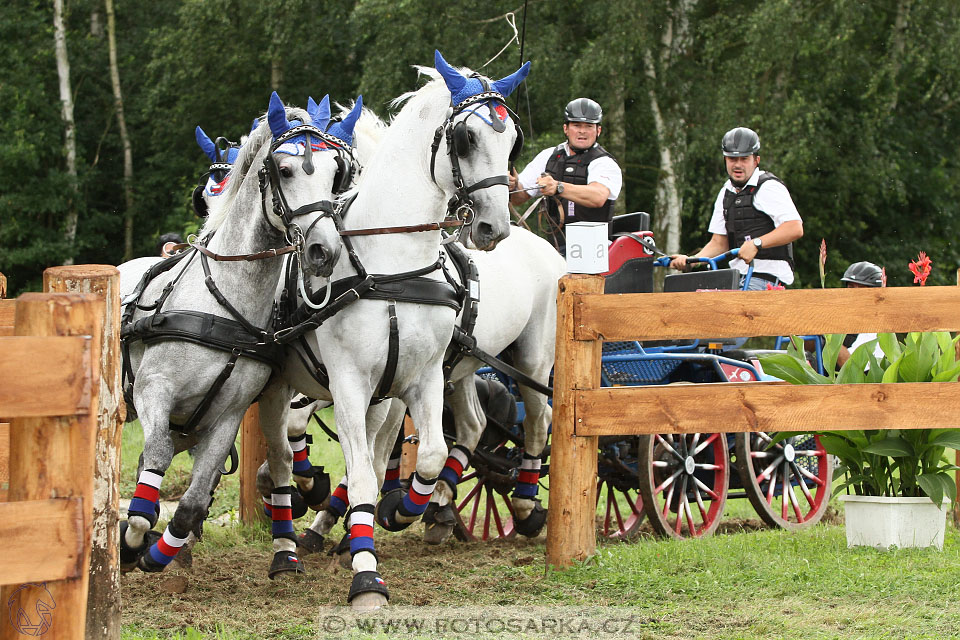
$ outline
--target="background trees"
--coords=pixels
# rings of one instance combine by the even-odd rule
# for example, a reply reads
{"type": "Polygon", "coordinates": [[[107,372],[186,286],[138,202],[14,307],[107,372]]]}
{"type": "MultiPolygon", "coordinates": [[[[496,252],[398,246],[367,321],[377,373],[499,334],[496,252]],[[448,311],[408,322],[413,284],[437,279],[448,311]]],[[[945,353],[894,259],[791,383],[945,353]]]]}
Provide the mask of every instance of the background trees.
{"type": "MultiPolygon", "coordinates": [[[[626,172],[622,209],[651,211],[661,246],[692,252],[705,241],[710,208],[724,177],[718,144],[724,130],[739,124],[754,127],[762,138],[761,166],[785,179],[804,218],[806,235],[797,250],[800,285],[815,286],[818,240],[825,237],[830,251],[830,281],[835,285],[847,262],[866,259],[887,265],[892,284],[907,283],[906,263],[922,249],[934,258],[934,280],[952,282],[952,269],[960,263],[957,159],[960,19],[951,0],[693,0],[529,1],[353,0],[156,0],[149,4],[115,0],[116,58],[133,167],[124,168],[124,142],[112,83],[106,0],[71,0],[63,11],[75,125],[76,177],[71,176],[59,90],[52,2],[23,0],[0,5],[0,141],[0,269],[10,277],[12,292],[37,286],[43,267],[68,261],[116,263],[123,259],[125,217],[131,221],[133,255],[151,254],[156,235],[171,230],[189,232],[199,225],[189,206],[190,191],[207,163],[192,139],[195,125],[237,141],[265,108],[271,89],[295,105],[327,93],[343,103],[363,92],[366,104],[387,117],[391,99],[418,86],[413,64],[430,64],[436,47],[453,63],[479,69],[514,35],[503,16],[514,11],[518,30],[526,19],[524,56],[535,64],[515,103],[529,139],[520,166],[541,149],[558,142],[563,104],[580,94],[596,98],[605,108],[603,144],[617,156],[626,172]],[[77,215],[75,239],[69,240],[71,214],[77,215]]],[[[492,76],[506,75],[521,62],[516,42],[482,70],[492,76]]]]}

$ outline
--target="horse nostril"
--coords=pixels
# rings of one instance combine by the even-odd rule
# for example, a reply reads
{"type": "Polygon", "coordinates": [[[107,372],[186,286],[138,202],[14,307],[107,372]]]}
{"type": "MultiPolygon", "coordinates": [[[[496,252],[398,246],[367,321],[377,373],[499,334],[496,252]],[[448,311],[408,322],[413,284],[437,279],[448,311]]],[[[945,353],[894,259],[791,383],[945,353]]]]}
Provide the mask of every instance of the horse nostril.
{"type": "Polygon", "coordinates": [[[308,260],[315,265],[323,264],[326,258],[326,253],[321,244],[317,243],[308,246],[306,251],[308,260]]]}

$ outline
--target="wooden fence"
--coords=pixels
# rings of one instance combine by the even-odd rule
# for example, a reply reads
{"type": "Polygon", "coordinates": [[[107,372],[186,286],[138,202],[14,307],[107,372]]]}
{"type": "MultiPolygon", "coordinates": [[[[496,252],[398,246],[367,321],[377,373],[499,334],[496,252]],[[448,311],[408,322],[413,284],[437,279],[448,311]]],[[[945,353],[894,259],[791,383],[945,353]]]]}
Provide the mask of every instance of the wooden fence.
{"type": "Polygon", "coordinates": [[[782,431],[960,427],[960,387],[955,383],[917,383],[795,386],[783,383],[742,383],[600,388],[601,341],[660,340],[810,334],[960,330],[960,287],[940,287],[680,293],[603,295],[603,276],[568,275],[561,279],[558,295],[558,319],[546,564],[563,567],[594,554],[598,435],[633,435],[665,433],[782,431]]]}
{"type": "Polygon", "coordinates": [[[53,638],[119,638],[119,576],[117,558],[116,496],[119,474],[119,430],[122,419],[119,394],[118,340],[119,314],[119,273],[112,267],[83,265],[48,269],[43,276],[46,289],[73,293],[25,294],[16,300],[0,300],[0,414],[9,422],[0,431],[0,483],[8,481],[9,489],[0,493],[0,538],[4,543],[4,553],[0,555],[0,640],[32,635],[53,638]],[[117,434],[114,458],[102,453],[112,431],[117,434]]]}

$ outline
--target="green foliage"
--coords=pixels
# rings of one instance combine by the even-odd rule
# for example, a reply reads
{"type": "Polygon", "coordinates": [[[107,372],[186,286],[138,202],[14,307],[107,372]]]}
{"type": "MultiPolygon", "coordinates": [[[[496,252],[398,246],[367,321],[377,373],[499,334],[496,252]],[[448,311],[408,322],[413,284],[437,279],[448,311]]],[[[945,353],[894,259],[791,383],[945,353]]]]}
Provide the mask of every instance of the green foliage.
{"type": "MultiPolygon", "coordinates": [[[[945,449],[960,449],[960,430],[932,429],[823,431],[818,433],[825,450],[839,459],[834,478],[843,478],[836,488],[836,494],[851,487],[858,495],[893,496],[927,496],[939,506],[945,496],[956,501],[956,485],[948,472],[958,469],[945,456],[945,449]]],[[[956,382],[960,373],[960,364],[956,357],[956,347],[960,337],[953,338],[946,332],[916,333],[908,333],[901,343],[895,334],[882,334],[876,339],[859,346],[837,373],[834,366],[844,335],[827,335],[822,357],[827,376],[817,373],[807,360],[798,339],[793,337],[787,353],[762,356],[761,362],[765,372],[794,384],[840,384],[916,382],[956,382]],[[884,354],[878,361],[873,352],[878,343],[884,354]]],[[[791,434],[779,434],[780,439],[791,434]]]]}
{"type": "MultiPolygon", "coordinates": [[[[922,246],[936,264],[929,284],[947,284],[960,257],[960,169],[954,141],[960,138],[960,57],[960,14],[952,1],[839,0],[835,2],[630,0],[515,3],[504,0],[327,0],[320,4],[297,0],[158,0],[150,3],[116,4],[118,54],[127,123],[134,153],[134,233],[136,254],[150,254],[160,232],[195,230],[199,224],[190,207],[190,193],[207,164],[192,137],[198,123],[210,134],[237,140],[264,109],[272,88],[293,105],[326,94],[343,103],[364,92],[365,102],[385,117],[391,99],[418,86],[413,64],[430,65],[436,47],[454,64],[479,69],[514,35],[503,16],[515,11],[518,30],[525,28],[523,58],[533,61],[532,73],[511,101],[523,119],[528,142],[518,164],[522,167],[537,151],[560,142],[562,105],[575,96],[589,95],[605,106],[602,141],[625,167],[624,209],[658,212],[655,207],[663,154],[673,157],[683,208],[681,245],[686,251],[703,244],[713,201],[725,175],[717,144],[724,130],[739,124],[757,128],[763,143],[761,165],[784,179],[804,219],[805,237],[795,246],[800,286],[818,282],[817,243],[825,237],[829,248],[828,287],[847,263],[866,259],[887,265],[891,286],[910,283],[904,266],[922,246]],[[654,134],[653,94],[663,117],[677,127],[663,149],[654,134]],[[690,25],[681,55],[671,55],[666,43],[682,25],[690,25]],[[650,54],[657,78],[647,75],[645,53],[650,54]]],[[[109,77],[103,0],[76,0],[67,5],[67,40],[76,118],[79,195],[74,199],[65,167],[50,3],[31,0],[0,5],[0,137],[0,270],[9,277],[12,294],[38,286],[42,268],[63,262],[72,252],[62,239],[65,212],[75,205],[80,217],[74,256],[77,262],[117,263],[122,257],[124,216],[122,154],[109,77]]],[[[521,63],[516,42],[481,71],[492,76],[506,75],[521,63]]]]}

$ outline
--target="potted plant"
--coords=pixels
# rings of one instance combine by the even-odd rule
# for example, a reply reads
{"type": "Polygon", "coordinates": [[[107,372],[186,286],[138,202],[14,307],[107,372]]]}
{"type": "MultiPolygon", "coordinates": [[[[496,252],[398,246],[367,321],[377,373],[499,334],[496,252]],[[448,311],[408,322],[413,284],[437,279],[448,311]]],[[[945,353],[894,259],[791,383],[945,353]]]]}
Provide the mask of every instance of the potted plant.
{"type": "MultiPolygon", "coordinates": [[[[942,550],[946,511],[950,502],[956,500],[956,486],[950,472],[957,469],[945,456],[945,448],[960,449],[960,431],[947,429],[892,429],[884,430],[817,431],[825,450],[836,457],[835,493],[853,493],[841,497],[845,504],[848,546],[871,546],[883,549],[891,547],[932,546],[942,550]]],[[[826,375],[819,375],[807,361],[800,341],[794,337],[786,353],[763,356],[761,360],[764,372],[795,384],[938,382],[957,381],[960,370],[956,355],[957,339],[944,332],[907,334],[902,342],[893,334],[883,334],[859,347],[839,371],[834,368],[844,335],[826,335],[823,358],[826,375]],[[881,359],[873,354],[878,342],[883,354],[881,359]]],[[[794,434],[782,433],[780,439],[794,434]]]]}

